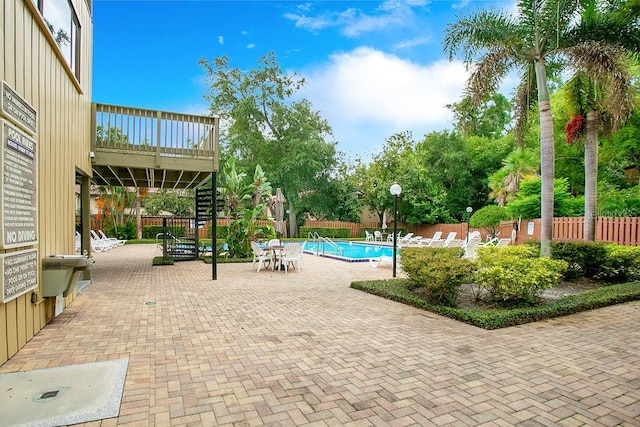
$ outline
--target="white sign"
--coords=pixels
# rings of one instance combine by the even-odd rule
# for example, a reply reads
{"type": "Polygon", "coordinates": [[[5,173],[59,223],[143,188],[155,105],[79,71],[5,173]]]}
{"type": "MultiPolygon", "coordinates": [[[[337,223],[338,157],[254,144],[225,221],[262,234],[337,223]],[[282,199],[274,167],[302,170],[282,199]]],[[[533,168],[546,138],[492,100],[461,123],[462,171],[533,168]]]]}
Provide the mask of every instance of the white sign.
{"type": "Polygon", "coordinates": [[[0,154],[2,161],[0,165],[0,176],[2,177],[0,222],[2,226],[2,239],[0,239],[0,247],[6,249],[34,245],[38,243],[37,226],[37,143],[27,135],[6,121],[0,120],[0,124],[2,131],[0,154]]]}
{"type": "Polygon", "coordinates": [[[0,254],[0,276],[2,279],[2,302],[6,303],[38,287],[38,267],[37,263],[38,259],[37,249],[26,250],[0,254]]]}
{"type": "Polygon", "coordinates": [[[23,99],[5,82],[0,80],[1,104],[1,111],[3,116],[9,119],[22,128],[33,135],[37,134],[37,117],[36,110],[23,99]]]}
{"type": "Polygon", "coordinates": [[[534,222],[528,222],[527,230],[527,234],[529,235],[533,235],[534,233],[534,222]]]}

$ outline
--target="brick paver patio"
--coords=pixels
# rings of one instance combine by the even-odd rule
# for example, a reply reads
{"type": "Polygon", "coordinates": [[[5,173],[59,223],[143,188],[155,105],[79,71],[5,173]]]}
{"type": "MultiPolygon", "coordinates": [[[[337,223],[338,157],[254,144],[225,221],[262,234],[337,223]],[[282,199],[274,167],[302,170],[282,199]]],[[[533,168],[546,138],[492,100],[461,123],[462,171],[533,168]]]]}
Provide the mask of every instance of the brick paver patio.
{"type": "Polygon", "coordinates": [[[128,245],[95,255],[94,282],[58,317],[0,368],[6,372],[126,358],[130,361],[119,417],[86,424],[94,426],[210,426],[303,425],[406,426],[410,425],[511,426],[636,426],[640,425],[640,301],[558,319],[494,331],[487,331],[348,288],[352,280],[391,277],[391,269],[372,269],[368,264],[348,263],[305,255],[303,272],[252,272],[249,264],[223,264],[218,267],[218,281],[211,281],[211,266],[196,261],[152,268],[150,259],[158,253],[154,245],[128,245]]]}

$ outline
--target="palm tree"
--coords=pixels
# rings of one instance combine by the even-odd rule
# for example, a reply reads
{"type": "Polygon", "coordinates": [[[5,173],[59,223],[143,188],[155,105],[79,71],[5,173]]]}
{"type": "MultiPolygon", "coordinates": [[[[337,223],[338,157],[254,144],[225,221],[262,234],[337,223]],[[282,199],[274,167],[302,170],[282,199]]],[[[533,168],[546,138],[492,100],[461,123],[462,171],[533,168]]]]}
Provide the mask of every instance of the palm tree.
{"type": "Polygon", "coordinates": [[[553,222],[553,210],[554,148],[553,127],[547,79],[547,62],[553,63],[561,52],[560,40],[571,24],[572,15],[578,4],[577,0],[521,0],[518,4],[518,13],[514,17],[505,12],[482,10],[447,26],[444,44],[444,49],[452,60],[460,50],[463,60],[468,64],[474,64],[473,72],[467,84],[467,90],[474,100],[480,101],[488,94],[496,90],[508,72],[515,68],[521,75],[521,81],[516,97],[516,134],[522,127],[533,99],[532,94],[537,94],[538,110],[540,126],[540,154],[542,185],[541,208],[541,255],[550,257],[553,222]]]}
{"type": "MultiPolygon", "coordinates": [[[[506,74],[514,68],[520,72],[521,82],[515,95],[516,119],[516,137],[522,134],[533,99],[537,98],[540,129],[540,152],[542,187],[541,206],[541,256],[550,256],[553,224],[554,136],[547,78],[547,72],[559,71],[563,59],[579,57],[585,58],[591,55],[595,58],[601,51],[600,47],[606,44],[608,30],[580,27],[582,21],[577,14],[582,10],[580,0],[521,0],[518,4],[518,13],[514,17],[505,12],[481,11],[463,18],[447,27],[444,48],[451,60],[461,50],[463,60],[468,64],[474,64],[473,72],[467,84],[467,89],[474,100],[481,101],[486,94],[494,92],[506,74]]],[[[637,33],[626,34],[634,40],[638,39],[637,33]]]]}
{"type": "Polygon", "coordinates": [[[635,94],[629,71],[629,56],[640,51],[640,37],[638,33],[638,8],[630,8],[616,2],[599,7],[594,0],[582,0],[581,23],[568,38],[580,41],[590,34],[601,34],[601,41],[589,43],[585,46],[579,44],[574,48],[566,51],[575,71],[566,86],[567,99],[573,118],[566,126],[568,142],[573,137],[572,133],[584,131],[585,141],[585,205],[584,240],[595,241],[596,208],[597,203],[598,143],[598,133],[599,127],[606,131],[614,130],[634,112],[635,94]]]}
{"type": "Polygon", "coordinates": [[[538,160],[534,152],[527,150],[516,149],[509,154],[503,161],[503,165],[501,169],[489,177],[489,186],[492,190],[489,196],[494,199],[499,206],[503,206],[514,199],[517,192],[519,191],[521,182],[537,176],[538,160]]]}

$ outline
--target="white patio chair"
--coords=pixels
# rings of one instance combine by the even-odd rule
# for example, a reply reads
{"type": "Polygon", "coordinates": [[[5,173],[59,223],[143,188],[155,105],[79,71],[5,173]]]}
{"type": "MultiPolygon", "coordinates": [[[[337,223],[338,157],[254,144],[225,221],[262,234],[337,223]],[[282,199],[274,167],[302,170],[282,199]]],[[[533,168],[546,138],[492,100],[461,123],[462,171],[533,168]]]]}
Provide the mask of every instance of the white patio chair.
{"type": "MultiPolygon", "coordinates": [[[[387,242],[393,242],[394,234],[393,232],[392,232],[388,234],[387,238],[387,242]]],[[[402,231],[398,231],[396,237],[397,240],[400,240],[402,231]]]]}
{"type": "Polygon", "coordinates": [[[258,264],[257,272],[259,272],[262,267],[266,267],[271,261],[271,251],[266,251],[259,246],[256,242],[252,241],[251,246],[253,253],[253,257],[252,270],[257,262],[258,264]]]}
{"type": "Polygon", "coordinates": [[[381,231],[374,231],[374,241],[383,241],[383,236],[381,231]]]}
{"type": "Polygon", "coordinates": [[[365,230],[365,241],[373,241],[374,239],[374,235],[371,233],[365,230]]]}
{"type": "Polygon", "coordinates": [[[302,261],[302,255],[303,253],[301,244],[295,243],[288,243],[285,247],[279,259],[281,265],[284,266],[285,273],[288,273],[288,268],[290,264],[299,272],[303,268],[302,261]]]}

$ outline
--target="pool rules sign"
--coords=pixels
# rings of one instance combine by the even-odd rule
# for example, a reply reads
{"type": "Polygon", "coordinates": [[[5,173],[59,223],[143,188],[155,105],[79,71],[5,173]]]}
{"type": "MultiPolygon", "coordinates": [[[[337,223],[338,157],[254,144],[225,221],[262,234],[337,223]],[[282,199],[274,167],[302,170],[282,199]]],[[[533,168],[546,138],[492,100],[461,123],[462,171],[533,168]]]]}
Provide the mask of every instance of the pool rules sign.
{"type": "Polygon", "coordinates": [[[16,127],[4,120],[0,120],[0,124],[2,132],[2,142],[1,151],[2,161],[0,168],[2,178],[0,223],[2,227],[2,237],[1,242],[2,249],[21,247],[34,245],[38,243],[37,225],[37,144],[33,139],[16,127]]]}

